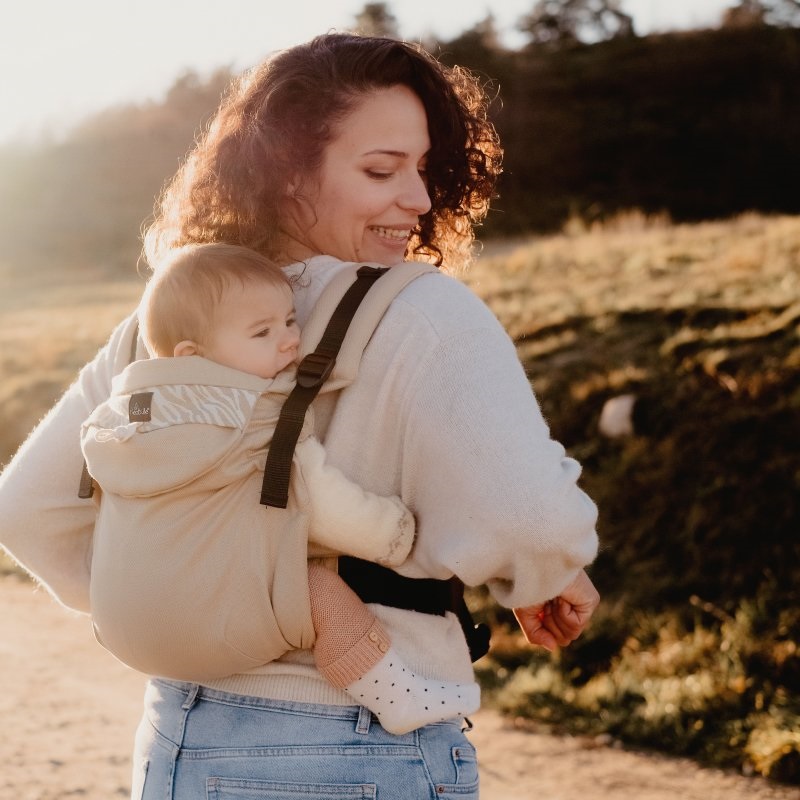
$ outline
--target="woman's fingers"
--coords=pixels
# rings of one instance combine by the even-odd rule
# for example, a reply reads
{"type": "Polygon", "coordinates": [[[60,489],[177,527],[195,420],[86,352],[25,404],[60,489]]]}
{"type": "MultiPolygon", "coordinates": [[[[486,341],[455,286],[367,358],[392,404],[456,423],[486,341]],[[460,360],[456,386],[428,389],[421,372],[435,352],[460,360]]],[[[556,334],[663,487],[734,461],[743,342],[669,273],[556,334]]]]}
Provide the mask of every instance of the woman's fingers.
{"type": "Polygon", "coordinates": [[[517,608],[513,610],[516,618],[527,640],[531,644],[543,647],[549,651],[553,651],[558,644],[552,634],[544,625],[545,613],[545,603],[523,608],[517,608]]]}
{"type": "Polygon", "coordinates": [[[514,609],[515,615],[528,641],[551,650],[558,646],[566,646],[577,639],[584,630],[600,601],[600,596],[585,571],[581,571],[570,585],[564,589],[558,597],[545,603],[525,608],[514,609]]]}

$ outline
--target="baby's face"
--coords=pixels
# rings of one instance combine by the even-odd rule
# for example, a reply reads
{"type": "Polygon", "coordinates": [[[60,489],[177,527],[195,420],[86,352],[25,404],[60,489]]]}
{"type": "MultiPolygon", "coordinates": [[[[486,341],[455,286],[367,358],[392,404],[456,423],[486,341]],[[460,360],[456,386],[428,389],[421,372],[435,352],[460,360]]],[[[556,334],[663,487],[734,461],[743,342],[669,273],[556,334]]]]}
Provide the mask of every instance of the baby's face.
{"type": "Polygon", "coordinates": [[[213,361],[266,379],[272,378],[296,360],[300,341],[300,331],[296,320],[292,293],[289,287],[252,282],[244,286],[236,284],[229,287],[215,315],[215,328],[210,341],[202,349],[202,355],[213,361]]]}

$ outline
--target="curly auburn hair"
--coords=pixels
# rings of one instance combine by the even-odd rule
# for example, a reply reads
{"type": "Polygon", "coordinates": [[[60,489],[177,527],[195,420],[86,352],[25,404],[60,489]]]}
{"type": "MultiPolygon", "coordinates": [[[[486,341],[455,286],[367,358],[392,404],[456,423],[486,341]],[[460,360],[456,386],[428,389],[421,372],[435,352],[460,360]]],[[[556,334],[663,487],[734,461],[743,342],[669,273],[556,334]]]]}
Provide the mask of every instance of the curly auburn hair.
{"type": "Polygon", "coordinates": [[[391,39],[332,32],[279,52],[233,83],[206,131],[157,201],[154,221],[145,234],[145,257],[152,266],[170,249],[193,243],[227,242],[252,248],[270,258],[278,257],[281,243],[280,206],[293,175],[314,175],[319,170],[326,145],[337,136],[337,125],[364,95],[379,89],[404,84],[418,95],[428,116],[431,145],[426,164],[427,186],[432,205],[412,234],[410,249],[419,258],[456,269],[469,261],[474,226],[485,217],[501,167],[502,153],[496,132],[487,117],[487,97],[475,77],[462,68],[444,66],[420,47],[391,39]]]}

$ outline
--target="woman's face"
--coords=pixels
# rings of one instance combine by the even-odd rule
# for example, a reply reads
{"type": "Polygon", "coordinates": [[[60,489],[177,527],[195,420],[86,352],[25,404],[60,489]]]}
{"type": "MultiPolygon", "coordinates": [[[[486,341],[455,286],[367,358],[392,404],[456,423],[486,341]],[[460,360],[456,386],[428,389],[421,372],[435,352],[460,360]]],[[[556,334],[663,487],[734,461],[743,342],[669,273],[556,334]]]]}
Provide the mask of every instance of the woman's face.
{"type": "Polygon", "coordinates": [[[390,266],[403,260],[412,230],[431,206],[425,182],[425,164],[430,145],[426,113],[418,96],[406,86],[398,85],[368,93],[337,127],[338,134],[325,149],[319,174],[312,180],[306,180],[298,193],[300,198],[290,203],[283,225],[288,237],[286,252],[294,261],[322,252],[346,261],[373,261],[390,266]]]}

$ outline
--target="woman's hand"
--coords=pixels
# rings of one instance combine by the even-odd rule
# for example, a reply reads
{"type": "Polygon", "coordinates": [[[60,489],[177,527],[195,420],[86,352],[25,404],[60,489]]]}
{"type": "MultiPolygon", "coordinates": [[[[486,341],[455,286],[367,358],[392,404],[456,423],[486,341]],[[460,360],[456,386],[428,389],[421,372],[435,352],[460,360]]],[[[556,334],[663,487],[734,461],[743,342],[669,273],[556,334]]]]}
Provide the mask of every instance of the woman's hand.
{"type": "Polygon", "coordinates": [[[583,569],[569,586],[565,588],[559,596],[545,603],[523,608],[514,608],[514,614],[529,643],[541,646],[549,651],[568,645],[580,636],[598,605],[601,597],[583,569]]]}

